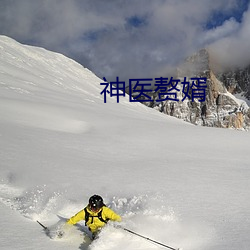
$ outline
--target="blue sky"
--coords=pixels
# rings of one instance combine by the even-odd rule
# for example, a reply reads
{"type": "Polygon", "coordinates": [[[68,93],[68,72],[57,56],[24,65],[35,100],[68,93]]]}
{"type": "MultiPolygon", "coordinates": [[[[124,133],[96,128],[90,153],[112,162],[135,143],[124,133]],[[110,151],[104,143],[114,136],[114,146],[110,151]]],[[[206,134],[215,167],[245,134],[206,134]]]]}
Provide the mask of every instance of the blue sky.
{"type": "Polygon", "coordinates": [[[110,82],[117,76],[125,79],[137,77],[157,77],[164,76],[185,58],[200,49],[205,47],[210,48],[212,54],[217,56],[216,61],[226,64],[244,65],[250,63],[249,53],[250,49],[250,19],[249,0],[104,0],[46,0],[42,1],[24,0],[0,0],[0,34],[9,36],[20,42],[38,46],[62,53],[76,60],[101,77],[106,77],[110,82]]]}
{"type": "Polygon", "coordinates": [[[226,11],[224,14],[223,9],[215,10],[217,11],[212,12],[211,18],[208,19],[206,26],[207,29],[215,28],[218,26],[222,25],[226,19],[227,20],[231,18],[231,17],[235,18],[236,21],[240,23],[241,22],[242,22],[243,13],[248,9],[249,0],[239,0],[237,3],[236,7],[231,9],[231,11],[227,13],[226,11]]]}

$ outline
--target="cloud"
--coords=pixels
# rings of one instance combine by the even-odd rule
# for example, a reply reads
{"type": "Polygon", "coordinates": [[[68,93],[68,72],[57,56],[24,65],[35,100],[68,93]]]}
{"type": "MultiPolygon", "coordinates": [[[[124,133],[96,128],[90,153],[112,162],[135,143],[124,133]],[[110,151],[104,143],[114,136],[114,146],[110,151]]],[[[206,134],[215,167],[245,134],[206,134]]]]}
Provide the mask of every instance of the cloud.
{"type": "Polygon", "coordinates": [[[237,32],[240,27],[240,25],[233,17],[228,20],[224,21],[224,23],[220,26],[216,26],[218,27],[208,30],[204,31],[204,33],[201,40],[201,44],[210,44],[217,41],[229,36],[234,33],[237,32]]]}
{"type": "MultiPolygon", "coordinates": [[[[70,1],[64,0],[51,0],[37,1],[29,0],[15,1],[1,0],[0,5],[0,33],[13,37],[19,41],[44,47],[48,49],[60,52],[78,61],[101,77],[104,76],[111,81],[117,76],[123,78],[164,76],[169,69],[173,67],[186,57],[204,46],[213,45],[214,50],[218,50],[225,44],[230,47],[237,41],[230,35],[238,33],[242,40],[246,34],[242,31],[247,32],[247,13],[244,17],[244,21],[240,23],[235,19],[229,16],[240,7],[237,0],[199,0],[157,0],[153,1],[149,0],[74,0],[70,1]],[[214,29],[207,30],[206,25],[214,17],[214,13],[221,13],[228,17],[223,23],[216,26],[216,19],[214,29]]],[[[245,43],[244,48],[248,46],[245,43]]]]}
{"type": "MultiPolygon", "coordinates": [[[[237,28],[233,28],[231,32],[225,32],[228,34],[223,37],[214,41],[210,46],[210,50],[213,55],[214,59],[217,63],[226,67],[244,67],[250,64],[250,57],[249,53],[250,49],[250,7],[244,14],[241,22],[234,25],[237,28]]],[[[225,31],[227,28],[225,23],[220,29],[225,31]]]]}

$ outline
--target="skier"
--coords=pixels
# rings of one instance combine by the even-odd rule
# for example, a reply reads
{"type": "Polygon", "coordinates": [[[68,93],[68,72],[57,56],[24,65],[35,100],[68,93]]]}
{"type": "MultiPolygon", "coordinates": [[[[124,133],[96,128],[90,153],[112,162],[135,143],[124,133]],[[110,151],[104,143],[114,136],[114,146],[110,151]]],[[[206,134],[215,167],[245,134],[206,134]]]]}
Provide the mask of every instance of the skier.
{"type": "Polygon", "coordinates": [[[92,238],[94,239],[97,235],[101,228],[105,226],[105,225],[109,220],[121,222],[121,217],[112,210],[110,208],[106,207],[101,196],[97,195],[94,195],[89,198],[89,203],[86,207],[70,218],[67,222],[67,224],[71,225],[75,224],[81,220],[85,220],[85,224],[89,229],[92,233],[92,238]]]}

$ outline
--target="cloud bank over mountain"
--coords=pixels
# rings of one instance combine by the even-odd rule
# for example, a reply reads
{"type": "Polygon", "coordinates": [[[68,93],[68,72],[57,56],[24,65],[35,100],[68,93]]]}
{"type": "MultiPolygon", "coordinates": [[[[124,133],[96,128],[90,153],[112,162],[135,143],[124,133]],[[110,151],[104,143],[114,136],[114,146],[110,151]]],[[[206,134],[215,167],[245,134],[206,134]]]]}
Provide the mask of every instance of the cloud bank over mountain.
{"type": "Polygon", "coordinates": [[[151,77],[163,75],[172,67],[176,66],[179,62],[194,52],[204,47],[210,47],[221,59],[223,63],[233,62],[246,64],[250,62],[246,55],[249,50],[250,26],[250,11],[248,7],[249,1],[225,0],[198,1],[194,0],[183,1],[163,0],[152,1],[146,0],[125,1],[119,0],[115,1],[87,0],[82,1],[76,0],[72,1],[62,0],[33,1],[29,0],[19,1],[11,1],[3,0],[0,4],[0,33],[10,36],[21,42],[37,45],[66,54],[92,70],[101,77],[105,76],[111,81],[116,76],[127,78],[140,77],[151,77]]]}

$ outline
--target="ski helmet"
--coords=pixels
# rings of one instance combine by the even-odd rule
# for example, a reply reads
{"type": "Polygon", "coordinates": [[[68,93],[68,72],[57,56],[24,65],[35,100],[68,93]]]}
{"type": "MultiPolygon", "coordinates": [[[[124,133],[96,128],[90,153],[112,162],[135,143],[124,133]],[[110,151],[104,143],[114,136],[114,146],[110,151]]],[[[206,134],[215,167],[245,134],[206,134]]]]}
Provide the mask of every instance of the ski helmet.
{"type": "Polygon", "coordinates": [[[103,207],[104,204],[103,201],[102,197],[98,195],[94,195],[90,197],[89,201],[89,205],[91,209],[96,210],[97,210],[103,207]]]}

